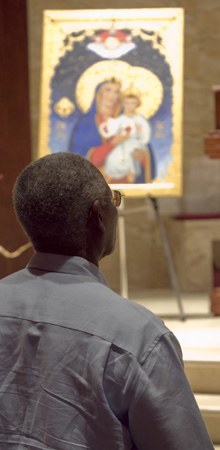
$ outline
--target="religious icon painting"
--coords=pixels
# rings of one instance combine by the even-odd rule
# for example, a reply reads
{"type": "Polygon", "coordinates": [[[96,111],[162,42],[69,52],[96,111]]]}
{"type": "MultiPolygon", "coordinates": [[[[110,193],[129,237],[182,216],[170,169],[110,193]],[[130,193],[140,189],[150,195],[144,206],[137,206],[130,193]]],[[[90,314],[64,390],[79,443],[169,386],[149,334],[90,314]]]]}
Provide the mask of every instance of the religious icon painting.
{"type": "Polygon", "coordinates": [[[183,63],[183,8],[159,8],[153,9],[80,10],[44,11],[43,59],[40,119],[40,131],[38,157],[51,153],[65,151],[78,153],[92,162],[103,174],[107,182],[113,187],[120,187],[128,196],[140,196],[148,194],[159,196],[180,196],[182,189],[182,109],[183,97],[182,93],[183,63]]]}

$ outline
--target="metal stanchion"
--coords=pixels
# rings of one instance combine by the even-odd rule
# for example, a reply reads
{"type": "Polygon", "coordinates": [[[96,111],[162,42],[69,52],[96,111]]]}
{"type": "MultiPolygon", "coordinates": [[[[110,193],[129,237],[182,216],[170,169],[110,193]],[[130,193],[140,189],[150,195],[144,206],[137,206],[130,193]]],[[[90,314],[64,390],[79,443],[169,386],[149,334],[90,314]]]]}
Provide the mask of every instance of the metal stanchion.
{"type": "Polygon", "coordinates": [[[173,262],[172,254],[171,253],[169,243],[167,237],[166,231],[160,216],[158,202],[156,198],[149,196],[149,200],[150,199],[155,212],[156,217],[159,229],[161,239],[164,251],[165,256],[167,260],[168,267],[170,275],[171,284],[176,296],[177,303],[178,305],[180,318],[181,320],[185,320],[185,315],[183,309],[182,303],[179,286],[175,268],[173,262]]]}
{"type": "Polygon", "coordinates": [[[126,249],[125,228],[125,219],[123,214],[124,208],[124,201],[122,197],[122,202],[119,209],[118,229],[119,233],[119,246],[120,268],[120,279],[121,295],[126,298],[128,298],[128,281],[127,268],[126,249]]]}
{"type": "MultiPolygon", "coordinates": [[[[166,231],[160,216],[158,202],[156,198],[148,196],[154,209],[156,217],[164,253],[166,258],[169,271],[172,288],[175,294],[179,311],[180,319],[185,320],[185,316],[182,303],[178,281],[169,244],[167,237],[166,231]]],[[[128,280],[127,267],[126,250],[125,227],[125,215],[127,215],[143,211],[146,211],[146,205],[140,207],[128,209],[125,210],[124,206],[124,202],[123,200],[119,210],[119,237],[120,271],[120,276],[121,296],[128,298],[128,280]]]]}

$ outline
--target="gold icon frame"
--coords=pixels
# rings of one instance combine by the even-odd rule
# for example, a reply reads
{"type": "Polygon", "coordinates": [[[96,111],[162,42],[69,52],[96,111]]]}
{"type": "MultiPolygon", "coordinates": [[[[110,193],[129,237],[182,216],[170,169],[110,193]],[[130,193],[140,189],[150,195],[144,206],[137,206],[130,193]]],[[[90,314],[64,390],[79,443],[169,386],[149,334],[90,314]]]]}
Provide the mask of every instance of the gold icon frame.
{"type": "MultiPolygon", "coordinates": [[[[141,93],[141,104],[137,112],[148,120],[152,120],[156,145],[154,147],[158,167],[152,180],[142,182],[110,183],[112,188],[119,188],[128,196],[144,196],[149,194],[155,196],[180,196],[182,192],[182,121],[183,99],[183,50],[184,12],[182,8],[156,8],[142,9],[65,10],[48,10],[44,11],[41,93],[38,157],[57,151],[68,151],[67,138],[70,134],[70,120],[76,113],[77,107],[81,114],[86,114],[91,107],[97,85],[111,77],[119,79],[122,91],[131,90],[141,93]],[[82,63],[83,69],[71,88],[71,94],[74,89],[74,100],[61,85],[65,83],[65,71],[72,70],[70,60],[73,66],[82,63]],[[85,67],[85,62],[94,52],[97,59],[85,67]],[[137,62],[128,60],[135,47],[137,62]],[[169,89],[165,106],[164,105],[165,89],[169,89]],[[170,74],[162,79],[164,69],[170,74]],[[165,154],[164,159],[158,155],[159,150],[165,154]],[[148,58],[147,64],[143,65],[139,62],[148,58]],[[150,62],[150,56],[160,62],[150,62]],[[160,110],[168,110],[167,116],[160,110]],[[168,122],[169,134],[165,127],[168,122]],[[78,59],[74,56],[77,49],[78,59]],[[58,79],[54,83],[55,75],[58,79]],[[62,69],[64,77],[62,82],[62,69]],[[59,87],[58,77],[61,81],[59,87]],[[164,138],[163,133],[169,137],[164,138]]],[[[70,85],[75,76],[67,80],[70,85]]]]}

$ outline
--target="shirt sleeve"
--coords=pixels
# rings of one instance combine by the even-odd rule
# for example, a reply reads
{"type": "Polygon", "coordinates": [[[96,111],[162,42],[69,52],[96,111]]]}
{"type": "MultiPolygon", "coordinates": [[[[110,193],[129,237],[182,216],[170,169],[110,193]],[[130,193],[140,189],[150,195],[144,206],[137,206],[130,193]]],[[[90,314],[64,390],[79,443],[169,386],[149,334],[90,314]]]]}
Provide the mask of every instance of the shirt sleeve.
{"type": "Polygon", "coordinates": [[[163,335],[139,367],[138,374],[135,380],[135,385],[129,406],[128,417],[128,422],[131,435],[135,445],[138,450],[209,450],[214,448],[211,442],[198,407],[184,372],[181,351],[179,343],[171,332],[163,335]]]}

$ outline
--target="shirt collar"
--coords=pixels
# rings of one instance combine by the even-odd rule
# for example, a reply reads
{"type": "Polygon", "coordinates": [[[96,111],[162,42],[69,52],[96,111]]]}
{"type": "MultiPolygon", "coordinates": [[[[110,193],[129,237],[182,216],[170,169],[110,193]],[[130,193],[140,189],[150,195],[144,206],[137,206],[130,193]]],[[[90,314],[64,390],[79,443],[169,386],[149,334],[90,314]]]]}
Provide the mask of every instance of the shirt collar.
{"type": "Polygon", "coordinates": [[[81,257],[75,256],[70,256],[50,253],[36,252],[30,260],[27,266],[30,270],[32,268],[47,272],[53,272],[83,275],[89,275],[96,279],[104,285],[108,285],[107,281],[102,273],[97,266],[85,259],[81,257]]]}

